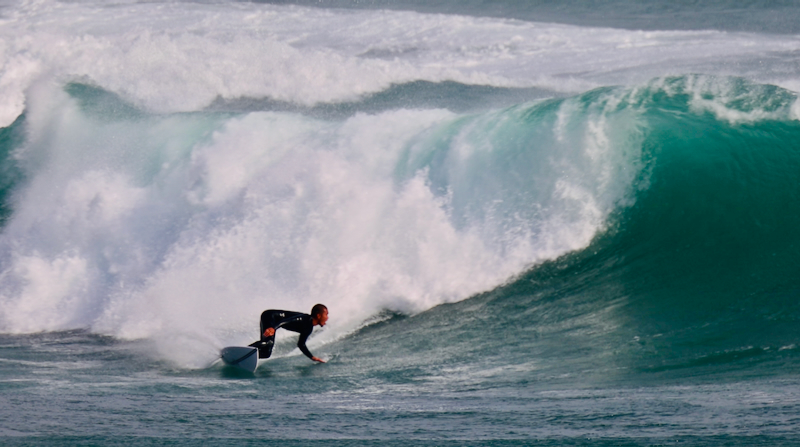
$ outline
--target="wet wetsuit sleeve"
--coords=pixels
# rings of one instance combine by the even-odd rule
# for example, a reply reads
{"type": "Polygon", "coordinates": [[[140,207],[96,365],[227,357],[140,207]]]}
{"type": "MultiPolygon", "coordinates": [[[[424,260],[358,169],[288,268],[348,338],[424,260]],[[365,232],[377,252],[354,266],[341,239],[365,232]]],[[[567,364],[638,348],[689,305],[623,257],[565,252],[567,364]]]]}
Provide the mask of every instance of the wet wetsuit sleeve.
{"type": "Polygon", "coordinates": [[[286,329],[294,330],[300,333],[300,336],[298,342],[298,347],[304,355],[313,360],[313,354],[308,349],[306,345],[307,340],[313,330],[313,326],[310,321],[311,317],[306,314],[298,313],[282,320],[275,324],[275,329],[288,325],[293,327],[287,327],[286,329]],[[300,323],[300,327],[290,324],[292,323],[300,323]]]}
{"type": "Polygon", "coordinates": [[[277,329],[294,322],[300,321],[304,320],[302,319],[308,315],[300,313],[298,314],[292,315],[280,321],[276,324],[274,325],[274,329],[278,330],[277,329]]]}
{"type": "Polygon", "coordinates": [[[298,347],[304,355],[305,355],[310,359],[314,360],[313,359],[314,356],[312,354],[308,349],[306,345],[306,341],[308,338],[310,334],[310,332],[306,333],[305,332],[300,335],[298,342],[298,347]]]}

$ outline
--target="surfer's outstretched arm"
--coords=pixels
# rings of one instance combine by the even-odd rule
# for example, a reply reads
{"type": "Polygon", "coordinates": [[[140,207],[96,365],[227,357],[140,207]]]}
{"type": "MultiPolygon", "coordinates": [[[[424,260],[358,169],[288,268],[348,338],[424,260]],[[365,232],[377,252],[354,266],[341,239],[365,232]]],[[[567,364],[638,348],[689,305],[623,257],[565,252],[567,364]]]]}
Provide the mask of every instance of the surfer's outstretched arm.
{"type": "Polygon", "coordinates": [[[310,333],[303,333],[299,338],[298,343],[298,347],[302,353],[312,360],[321,363],[325,363],[325,361],[319,358],[314,356],[308,349],[306,345],[306,341],[310,333]]]}
{"type": "MultiPolygon", "coordinates": [[[[325,363],[325,361],[313,355],[308,349],[306,345],[306,341],[310,333],[303,333],[299,338],[298,343],[298,347],[302,353],[312,360],[321,363],[325,363]]],[[[275,328],[267,328],[264,333],[264,337],[272,337],[275,333],[275,328]]]]}

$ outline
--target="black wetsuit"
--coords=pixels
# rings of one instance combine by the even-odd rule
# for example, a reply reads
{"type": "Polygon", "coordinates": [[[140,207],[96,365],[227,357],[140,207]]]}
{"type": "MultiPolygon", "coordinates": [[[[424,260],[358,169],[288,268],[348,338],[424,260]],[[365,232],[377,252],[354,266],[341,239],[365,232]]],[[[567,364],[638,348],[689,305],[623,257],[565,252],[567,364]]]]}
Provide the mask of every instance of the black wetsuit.
{"type": "Polygon", "coordinates": [[[298,347],[308,358],[313,359],[313,356],[306,346],[306,341],[312,332],[313,328],[312,319],[310,315],[298,312],[285,311],[281,310],[266,310],[261,315],[260,323],[261,335],[260,341],[254,342],[250,346],[259,348],[259,358],[270,358],[274,344],[274,335],[269,337],[264,336],[264,331],[268,328],[282,328],[299,333],[298,347]]]}

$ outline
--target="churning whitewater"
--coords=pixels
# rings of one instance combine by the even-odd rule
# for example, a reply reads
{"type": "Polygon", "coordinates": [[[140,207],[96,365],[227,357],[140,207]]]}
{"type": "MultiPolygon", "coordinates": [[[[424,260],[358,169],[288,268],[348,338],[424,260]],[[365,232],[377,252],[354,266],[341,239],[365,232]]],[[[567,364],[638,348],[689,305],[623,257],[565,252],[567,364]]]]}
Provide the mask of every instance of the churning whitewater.
{"type": "Polygon", "coordinates": [[[635,445],[681,441],[696,445],[797,443],[799,333],[800,185],[800,38],[791,18],[800,19],[800,9],[790,5],[677,5],[656,1],[648,9],[620,0],[553,7],[545,2],[392,2],[0,1],[0,393],[4,444],[238,444],[251,441],[416,442],[580,444],[588,439],[635,445]],[[329,324],[313,333],[308,346],[329,364],[312,366],[295,348],[292,336],[279,331],[275,355],[247,377],[219,364],[220,348],[258,339],[258,317],[265,308],[307,312],[318,301],[329,306],[329,324]],[[49,421],[34,432],[29,421],[49,421]]]}

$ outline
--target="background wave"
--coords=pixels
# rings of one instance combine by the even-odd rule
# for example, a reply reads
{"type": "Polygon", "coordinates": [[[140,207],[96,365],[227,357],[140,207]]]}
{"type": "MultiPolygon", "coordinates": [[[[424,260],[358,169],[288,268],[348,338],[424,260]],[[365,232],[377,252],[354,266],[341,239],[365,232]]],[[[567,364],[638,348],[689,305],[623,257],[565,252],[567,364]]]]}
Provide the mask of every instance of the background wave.
{"type": "MultiPolygon", "coordinates": [[[[307,109],[324,104],[350,103],[406,84],[455,82],[462,85],[530,89],[573,95],[607,85],[638,85],[654,77],[700,73],[721,76],[742,76],[756,82],[797,90],[796,70],[799,42],[791,35],[778,35],[772,27],[781,22],[796,23],[796,6],[737,8],[702,4],[696,20],[704,30],[669,30],[681,20],[658,20],[667,29],[647,31],[614,28],[614,22],[578,27],[548,16],[524,15],[527,6],[514,5],[511,14],[529,21],[485,17],[510,3],[474,4],[474,10],[457,1],[446,6],[476,13],[484,17],[370,9],[345,10],[238,2],[213,4],[200,2],[140,3],[66,2],[44,1],[20,2],[5,10],[0,29],[0,93],[6,99],[0,106],[0,126],[7,127],[29,106],[37,90],[72,82],[95,85],[150,113],[194,112],[215,104],[264,99],[307,109]],[[721,11],[734,12],[749,22],[770,27],[770,33],[752,34],[736,28],[728,32],[709,30],[704,25],[722,17],[721,11]]],[[[590,6],[575,3],[561,10],[561,17],[575,17],[611,7],[615,13],[603,15],[605,21],[625,10],[643,20],[663,15],[643,13],[635,1],[620,9],[612,1],[590,6]]],[[[647,8],[674,10],[674,4],[647,4],[647,8]]],[[[367,6],[391,7],[394,2],[358,3],[367,6]]]]}
{"type": "Polygon", "coordinates": [[[565,23],[575,25],[621,28],[637,30],[694,29],[706,30],[710,29],[793,34],[800,30],[795,19],[800,13],[793,2],[754,2],[743,4],[734,0],[719,0],[699,3],[658,0],[644,3],[628,0],[581,1],[573,0],[557,2],[538,0],[522,2],[507,0],[487,2],[483,0],[456,1],[450,0],[368,0],[256,0],[260,3],[289,4],[328,8],[383,9],[408,10],[427,13],[450,14],[462,14],[489,17],[499,17],[541,22],[565,23]]]}

